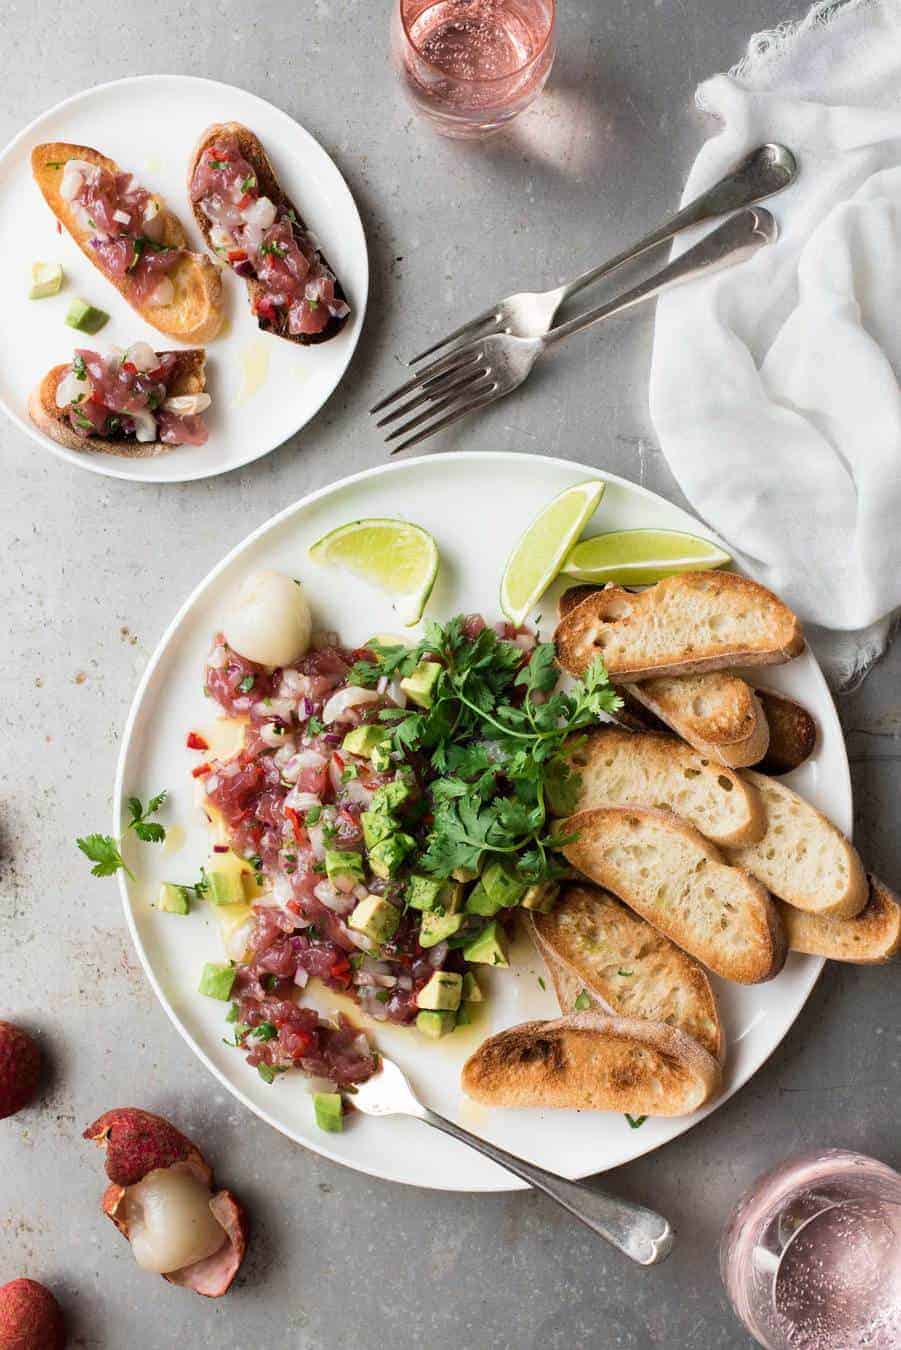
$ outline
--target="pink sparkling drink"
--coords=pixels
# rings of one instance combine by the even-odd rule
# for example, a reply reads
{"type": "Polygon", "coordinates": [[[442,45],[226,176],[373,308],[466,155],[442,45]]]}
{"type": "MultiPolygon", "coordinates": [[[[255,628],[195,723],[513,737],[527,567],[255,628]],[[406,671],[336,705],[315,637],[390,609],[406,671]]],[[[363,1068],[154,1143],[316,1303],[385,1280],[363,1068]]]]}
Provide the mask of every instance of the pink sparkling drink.
{"type": "Polygon", "coordinates": [[[735,1312],[765,1350],[897,1350],[901,1345],[901,1176],[886,1165],[865,1156],[836,1149],[792,1158],[758,1180],[737,1205],[724,1232],[720,1252],[721,1275],[735,1312]]]}
{"type": "Polygon", "coordinates": [[[406,92],[415,108],[425,114],[439,132],[456,137],[477,137],[497,130],[523,111],[541,91],[554,61],[555,0],[396,0],[392,24],[392,53],[406,92]]]}

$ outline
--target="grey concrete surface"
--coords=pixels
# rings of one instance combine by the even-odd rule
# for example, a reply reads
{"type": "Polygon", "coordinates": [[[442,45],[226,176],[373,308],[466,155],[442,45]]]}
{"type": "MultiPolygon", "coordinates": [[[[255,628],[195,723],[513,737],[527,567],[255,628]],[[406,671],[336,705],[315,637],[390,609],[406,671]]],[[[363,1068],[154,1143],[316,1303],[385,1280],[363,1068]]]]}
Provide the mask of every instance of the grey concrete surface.
{"type": "MultiPolygon", "coordinates": [[[[365,411],[410,351],[499,292],[573,275],[637,234],[676,202],[685,171],[707,128],[690,99],[697,80],[737,59],[750,33],[790,16],[783,0],[561,0],[560,56],[545,98],[514,130],[480,148],[438,141],[404,106],[387,61],[388,0],[205,0],[91,7],[7,0],[0,21],[0,142],[49,105],[89,84],[132,73],[179,71],[240,83],[295,114],[333,154],[355,193],[369,238],[374,282],[364,337],[343,386],[305,432],[246,472],[188,486],[143,488],[78,472],[44,454],[5,422],[0,423],[0,593],[5,635],[0,673],[3,1009],[39,1032],[53,1075],[40,1104],[0,1127],[0,1282],[23,1272],[51,1283],[67,1305],[74,1345],[108,1350],[262,1346],[323,1350],[390,1345],[398,1350],[486,1350],[491,1347],[729,1350],[750,1344],[731,1314],[716,1275],[716,1242],[729,1207],[755,1175],[797,1147],[844,1143],[897,1163],[899,989],[895,972],[828,969],[782,1048],[742,1092],[690,1134],[606,1179],[624,1194],[649,1201],[672,1217],[681,1235],[674,1257],[657,1271],[639,1272],[534,1195],[466,1197],[408,1190],[358,1176],[294,1147],[227,1097],[185,1047],[156,1004],[127,941],[114,882],[93,881],[73,844],[76,834],[107,827],[118,739],[141,667],[183,595],[240,536],[307,491],[384,458],[365,411]],[[127,1102],[163,1111],[200,1140],[253,1214],[254,1240],[240,1282],[228,1299],[210,1304],[141,1273],[98,1209],[102,1169],[79,1132],[101,1109],[127,1102]]],[[[498,447],[585,459],[679,497],[653,440],[645,402],[652,317],[645,312],[576,343],[524,391],[442,445],[498,447]]],[[[867,859],[890,883],[901,879],[897,821],[901,650],[895,648],[859,692],[840,702],[854,773],[858,838],[867,859]]]]}

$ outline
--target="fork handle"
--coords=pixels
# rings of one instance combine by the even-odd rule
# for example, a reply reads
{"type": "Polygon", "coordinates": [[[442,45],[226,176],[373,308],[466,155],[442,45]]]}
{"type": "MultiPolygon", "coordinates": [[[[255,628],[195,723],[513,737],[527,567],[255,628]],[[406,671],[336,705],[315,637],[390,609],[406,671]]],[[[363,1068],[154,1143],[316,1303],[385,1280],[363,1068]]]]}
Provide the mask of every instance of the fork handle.
{"type": "Polygon", "coordinates": [[[421,1117],[426,1123],[475,1149],[555,1201],[594,1232],[641,1266],[661,1262],[673,1248],[675,1231],[664,1217],[640,1205],[621,1199],[581,1182],[565,1179],[527,1162],[473,1134],[428,1108],[424,1108],[421,1117]]]}
{"type": "Polygon", "coordinates": [[[712,272],[748,257],[777,237],[775,218],[764,208],[747,208],[732,217],[658,272],[632,289],[604,304],[552,329],[540,340],[544,348],[626,310],[674,286],[704,273],[712,272]]]}

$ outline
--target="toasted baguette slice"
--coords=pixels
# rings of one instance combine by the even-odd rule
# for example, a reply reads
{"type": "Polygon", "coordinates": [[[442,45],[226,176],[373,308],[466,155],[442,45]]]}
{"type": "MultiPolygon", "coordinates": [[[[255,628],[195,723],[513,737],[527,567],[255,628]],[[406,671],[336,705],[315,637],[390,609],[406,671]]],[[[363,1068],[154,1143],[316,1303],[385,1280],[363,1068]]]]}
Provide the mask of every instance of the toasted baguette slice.
{"type": "Polygon", "coordinates": [[[560,619],[564,618],[578,605],[584,600],[595,594],[601,587],[590,584],[580,584],[570,587],[560,595],[558,602],[558,615],[560,619]]]}
{"type": "Polygon", "coordinates": [[[569,885],[550,914],[529,914],[531,935],[540,954],[546,959],[565,1014],[574,1010],[575,1000],[583,991],[608,1013],[665,1023],[686,1032],[718,1060],[722,1060],[725,1038],[707,973],[692,958],[609,893],[596,887],[569,885]],[[565,976],[559,985],[553,965],[565,976]]]}
{"type": "Polygon", "coordinates": [[[698,1109],[719,1090],[722,1075],[717,1061],[685,1033],[664,1024],[587,1012],[548,1022],[531,1021],[489,1037],[465,1063],[461,1077],[463,1090],[476,1101],[496,1107],[587,1109],[651,1116],[680,1116],[698,1109]]]}
{"type": "Polygon", "coordinates": [[[772,776],[781,776],[798,768],[812,753],[816,745],[817,729],[815,721],[807,710],[792,700],[772,690],[757,688],[756,695],[762,707],[769,729],[769,744],[766,754],[753,766],[760,772],[772,776]]]}
{"type": "Polygon", "coordinates": [[[869,898],[865,907],[853,918],[845,919],[807,913],[780,902],[780,909],[791,949],[802,953],[826,957],[838,961],[862,964],[881,964],[893,959],[901,952],[901,899],[871,874],[868,879],[870,884],[869,898]]]}
{"type": "Polygon", "coordinates": [[[726,864],[717,848],[691,825],[667,811],[627,807],[606,807],[578,812],[564,824],[564,832],[577,837],[562,850],[568,861],[594,882],[610,890],[683,949],[725,979],[750,984],[772,979],[783,966],[786,952],[785,934],[775,907],[765,888],[745,871],[726,864]]]}
{"type": "Polygon", "coordinates": [[[762,799],[767,821],[766,833],[759,842],[726,850],[727,858],[733,865],[744,868],[759,880],[775,895],[798,908],[812,913],[850,919],[867,903],[869,889],[863,866],[854,847],[827,818],[786,785],[752,770],[743,770],[743,777],[756,787],[762,799]]]}
{"type": "Polygon", "coordinates": [[[103,268],[90,244],[94,232],[84,228],[78,219],[71,203],[62,198],[59,191],[65,161],[74,158],[97,165],[113,173],[122,172],[115,162],[92,148],[68,143],[43,143],[34,148],[31,158],[33,176],[52,211],[82,251],[147,322],[162,332],[184,342],[200,345],[213,339],[221,327],[223,316],[221,277],[218,270],[204,255],[188,251],[188,239],[180,222],[157,194],[150,194],[160,206],[163,224],[160,242],[185,251],[176,266],[167,274],[175,289],[174,301],[164,306],[133,300],[131,276],[116,278],[103,268]]]}
{"type": "Polygon", "coordinates": [[[767,752],[770,734],[763,708],[755,693],[745,681],[730,671],[715,671],[706,673],[656,677],[640,683],[622,685],[630,699],[641,705],[701,753],[728,767],[738,768],[757,763],[767,752]]]}
{"type": "MultiPolygon", "coordinates": [[[[95,435],[81,436],[72,427],[66,414],[69,409],[57,407],[56,400],[57,387],[68,365],[60,365],[50,370],[29,397],[28,409],[31,419],[42,432],[59,444],[69,449],[81,452],[108,453],[130,458],[154,457],[175,450],[177,446],[158,441],[150,442],[138,442],[132,438],[111,439],[95,435]]],[[[169,388],[170,396],[190,395],[203,392],[205,388],[205,367],[206,353],[202,348],[175,352],[176,364],[169,388]]]]}
{"type": "Polygon", "coordinates": [[[611,678],[632,683],[655,676],[696,673],[739,665],[764,665],[787,661],[803,651],[804,641],[797,618],[771,591],[748,579],[729,572],[694,572],[671,576],[637,594],[611,585],[582,601],[558,624],[555,639],[559,663],[572,675],[582,676],[596,657],[602,655],[611,678]]]}
{"type": "Polygon", "coordinates": [[[685,819],[716,844],[726,846],[757,842],[766,830],[766,818],[758,792],[734,771],[711,761],[674,737],[651,732],[633,732],[615,727],[601,727],[586,736],[576,736],[566,758],[578,780],[578,796],[573,809],[579,811],[605,805],[664,807],[685,819]]]}
{"type": "MultiPolygon", "coordinates": [[[[198,162],[206,148],[224,136],[235,139],[242,155],[253,167],[260,193],[270,199],[279,210],[292,210],[300,230],[309,231],[299,210],[282,188],[270,159],[258,137],[244,125],[236,122],[223,124],[213,124],[203,132],[190,157],[188,168],[188,192],[196,222],[209,249],[214,251],[210,236],[211,224],[199,202],[193,201],[191,189],[198,162]]],[[[262,317],[255,315],[260,329],[301,345],[313,345],[325,342],[336,336],[347,323],[349,315],[341,317],[330,316],[328,323],[320,333],[292,334],[284,332],[262,317]]],[[[255,302],[265,294],[265,287],[254,278],[244,278],[251,307],[255,311],[255,302]]],[[[335,282],[335,298],[346,303],[347,299],[337,276],[335,282]]],[[[334,273],[324,254],[319,249],[319,255],[325,265],[334,273]]]]}

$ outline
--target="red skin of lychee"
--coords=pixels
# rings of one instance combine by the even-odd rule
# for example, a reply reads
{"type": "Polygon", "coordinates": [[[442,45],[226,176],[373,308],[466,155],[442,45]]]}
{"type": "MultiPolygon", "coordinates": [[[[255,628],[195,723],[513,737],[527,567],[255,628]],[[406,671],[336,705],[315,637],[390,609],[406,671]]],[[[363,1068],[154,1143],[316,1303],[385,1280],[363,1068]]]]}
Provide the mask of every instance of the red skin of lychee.
{"type": "Polygon", "coordinates": [[[44,1285],[26,1278],[18,1278],[0,1287],[0,1350],[64,1350],[66,1336],[62,1312],[55,1298],[44,1285]]]}
{"type": "Polygon", "coordinates": [[[178,1162],[192,1162],[209,1181],[210,1170],[194,1145],[165,1119],[137,1108],[123,1107],[107,1111],[84,1131],[84,1138],[106,1147],[106,1172],[111,1181],[123,1187],[138,1183],[152,1170],[171,1166],[178,1162]]]}
{"type": "Polygon", "coordinates": [[[12,1023],[0,1021],[0,1119],[12,1116],[24,1107],[35,1094],[40,1076],[41,1058],[37,1044],[26,1032],[12,1023]]]}

